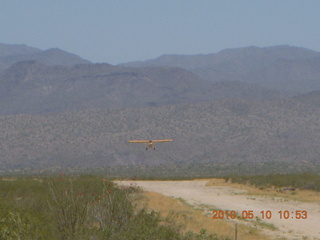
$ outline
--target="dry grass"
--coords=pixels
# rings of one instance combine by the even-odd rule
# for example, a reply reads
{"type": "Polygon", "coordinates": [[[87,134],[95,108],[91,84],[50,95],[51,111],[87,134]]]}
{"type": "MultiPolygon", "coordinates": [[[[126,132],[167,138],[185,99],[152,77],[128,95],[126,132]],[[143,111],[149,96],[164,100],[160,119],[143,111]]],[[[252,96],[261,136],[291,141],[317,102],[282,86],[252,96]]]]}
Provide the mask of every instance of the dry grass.
{"type": "MultiPolygon", "coordinates": [[[[191,206],[187,204],[182,200],[170,198],[158,193],[152,192],[143,192],[143,197],[138,200],[139,207],[145,207],[149,210],[153,210],[160,213],[161,217],[168,218],[178,225],[183,226],[183,232],[191,231],[199,233],[201,229],[206,229],[207,233],[213,234],[214,233],[221,237],[229,237],[230,239],[234,239],[235,223],[228,220],[215,220],[211,219],[211,214],[205,214],[204,210],[195,209],[191,206]]],[[[257,228],[240,223],[238,223],[238,239],[255,240],[265,240],[272,239],[265,235],[257,228]]]]}
{"type": "Polygon", "coordinates": [[[320,192],[313,191],[309,190],[304,190],[296,189],[295,191],[291,191],[281,192],[277,191],[277,188],[266,188],[262,189],[262,190],[252,185],[248,184],[242,184],[227,182],[223,179],[218,178],[216,179],[208,179],[206,186],[226,186],[248,191],[244,195],[249,195],[262,196],[274,198],[283,198],[289,200],[299,201],[304,202],[320,202],[320,192]]]}

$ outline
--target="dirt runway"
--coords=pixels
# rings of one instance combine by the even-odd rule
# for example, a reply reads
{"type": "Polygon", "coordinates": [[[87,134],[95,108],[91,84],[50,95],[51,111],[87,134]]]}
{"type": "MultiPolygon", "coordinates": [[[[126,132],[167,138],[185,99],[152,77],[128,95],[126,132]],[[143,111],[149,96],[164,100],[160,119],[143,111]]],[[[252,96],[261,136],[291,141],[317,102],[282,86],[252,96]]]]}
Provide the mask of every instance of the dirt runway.
{"type": "MultiPolygon", "coordinates": [[[[227,211],[236,211],[238,217],[244,213],[244,217],[250,210],[254,215],[253,222],[258,218],[267,223],[273,224],[277,229],[273,231],[266,231],[274,237],[284,237],[288,239],[320,239],[320,203],[306,203],[279,198],[273,198],[265,196],[252,196],[246,195],[246,191],[241,189],[223,186],[206,186],[207,180],[198,180],[194,181],[117,181],[116,184],[130,186],[130,185],[139,186],[146,191],[150,191],[157,192],[170,197],[181,198],[193,206],[202,205],[227,211]],[[268,210],[272,215],[270,219],[262,218],[268,210]],[[300,211],[305,211],[302,215],[300,211]]],[[[229,221],[240,221],[236,219],[229,221]]],[[[215,221],[209,218],[208,221],[215,221]]]]}

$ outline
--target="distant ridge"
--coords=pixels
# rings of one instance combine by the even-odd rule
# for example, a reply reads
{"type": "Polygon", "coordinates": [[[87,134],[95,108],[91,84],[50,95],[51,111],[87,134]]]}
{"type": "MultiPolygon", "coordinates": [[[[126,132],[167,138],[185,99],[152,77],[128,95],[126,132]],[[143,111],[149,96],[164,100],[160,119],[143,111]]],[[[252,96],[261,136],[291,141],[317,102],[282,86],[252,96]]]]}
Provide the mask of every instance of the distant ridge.
{"type": "Polygon", "coordinates": [[[283,46],[263,47],[265,48],[255,47],[249,47],[223,50],[217,53],[197,55],[164,55],[158,58],[140,62],[135,62],[120,64],[120,66],[135,67],[160,66],[174,66],[183,68],[193,72],[200,77],[207,80],[215,82],[224,81],[236,81],[250,83],[273,89],[304,93],[318,89],[320,89],[320,53],[315,51],[303,48],[284,45],[283,46]]]}
{"type": "Polygon", "coordinates": [[[82,64],[86,64],[91,63],[87,60],[83,59],[75,54],[69,53],[60,49],[56,48],[52,48],[44,51],[36,48],[30,47],[26,45],[21,45],[1,44],[0,42],[0,71],[7,69],[15,63],[22,61],[36,61],[48,65],[69,65],[82,64]]]}
{"type": "Polygon", "coordinates": [[[30,54],[34,53],[41,52],[41,50],[37,48],[30,47],[24,44],[18,45],[20,44],[6,44],[0,43],[0,57],[2,57],[16,55],[30,54]]]}
{"type": "Polygon", "coordinates": [[[182,103],[190,103],[228,98],[263,99],[273,99],[285,96],[281,92],[268,90],[250,84],[235,82],[212,83],[203,80],[191,72],[178,67],[163,67],[129,68],[114,66],[107,64],[83,64],[71,66],[48,66],[35,61],[17,62],[5,71],[0,77],[0,114],[43,113],[70,111],[92,108],[133,107],[158,106],[182,103]]]}

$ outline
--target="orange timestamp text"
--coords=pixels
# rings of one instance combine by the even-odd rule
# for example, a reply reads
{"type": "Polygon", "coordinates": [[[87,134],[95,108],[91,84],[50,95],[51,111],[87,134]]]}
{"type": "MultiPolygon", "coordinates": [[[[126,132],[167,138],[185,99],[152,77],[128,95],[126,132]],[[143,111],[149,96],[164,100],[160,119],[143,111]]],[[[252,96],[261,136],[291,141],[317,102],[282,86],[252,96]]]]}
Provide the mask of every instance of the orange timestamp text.
{"type": "Polygon", "coordinates": [[[233,210],[229,211],[230,210],[216,210],[212,211],[213,214],[212,219],[260,219],[270,219],[274,217],[276,217],[280,219],[307,219],[308,215],[307,211],[305,210],[297,210],[293,211],[285,210],[281,210],[277,212],[274,213],[270,210],[265,210],[261,211],[257,214],[255,214],[253,210],[244,210],[239,213],[233,210]]]}

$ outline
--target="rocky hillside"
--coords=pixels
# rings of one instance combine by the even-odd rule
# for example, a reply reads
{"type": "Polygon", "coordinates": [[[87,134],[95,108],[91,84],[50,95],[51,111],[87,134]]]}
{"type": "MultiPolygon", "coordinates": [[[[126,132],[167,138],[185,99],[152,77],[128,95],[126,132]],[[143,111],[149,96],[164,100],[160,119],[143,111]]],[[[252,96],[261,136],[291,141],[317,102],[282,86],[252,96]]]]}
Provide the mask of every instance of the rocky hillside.
{"type": "Polygon", "coordinates": [[[243,162],[255,164],[271,162],[302,163],[311,165],[319,164],[320,118],[320,109],[306,105],[298,101],[292,100],[266,101],[234,100],[221,100],[210,103],[180,104],[155,107],[116,109],[97,109],[46,115],[13,115],[0,117],[0,165],[2,170],[11,168],[24,167],[62,166],[67,167],[96,167],[105,166],[174,164],[183,165],[193,163],[201,164],[232,163],[239,163],[243,162]],[[131,139],[153,139],[156,138],[173,138],[173,142],[155,144],[156,150],[145,150],[145,145],[141,144],[127,143],[131,139]]]}

